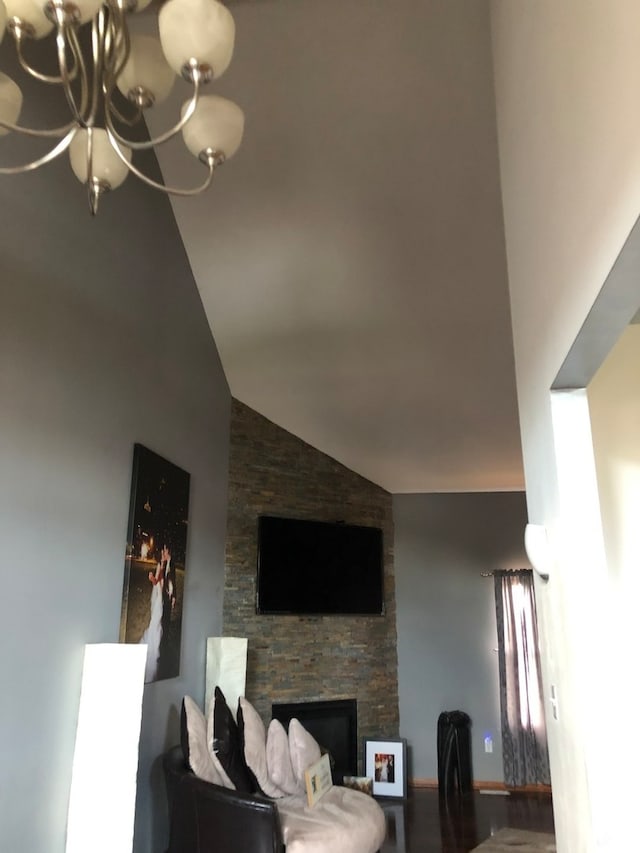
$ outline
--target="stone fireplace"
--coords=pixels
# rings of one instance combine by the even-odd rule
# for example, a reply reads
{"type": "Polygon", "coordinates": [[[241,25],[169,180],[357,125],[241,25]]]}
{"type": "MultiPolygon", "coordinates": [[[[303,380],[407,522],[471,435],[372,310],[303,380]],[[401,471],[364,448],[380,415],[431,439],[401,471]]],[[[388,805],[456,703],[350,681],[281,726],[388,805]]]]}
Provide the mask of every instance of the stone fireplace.
{"type": "Polygon", "coordinates": [[[391,495],[271,422],[235,399],[232,404],[230,439],[229,484],[222,636],[248,638],[246,695],[266,723],[272,718],[272,704],[357,697],[357,749],[359,759],[364,738],[398,737],[399,729],[395,588],[393,564],[393,516],[391,495]],[[322,521],[344,520],[349,523],[383,528],[385,615],[347,616],[260,615],[256,613],[257,547],[258,517],[264,514],[322,521]]]}
{"type": "Polygon", "coordinates": [[[281,721],[286,728],[291,718],[297,718],[307,731],[315,738],[322,750],[329,753],[332,765],[332,776],[335,784],[341,784],[344,775],[357,775],[357,703],[355,699],[343,699],[288,703],[273,703],[272,708],[272,717],[281,721]]]}

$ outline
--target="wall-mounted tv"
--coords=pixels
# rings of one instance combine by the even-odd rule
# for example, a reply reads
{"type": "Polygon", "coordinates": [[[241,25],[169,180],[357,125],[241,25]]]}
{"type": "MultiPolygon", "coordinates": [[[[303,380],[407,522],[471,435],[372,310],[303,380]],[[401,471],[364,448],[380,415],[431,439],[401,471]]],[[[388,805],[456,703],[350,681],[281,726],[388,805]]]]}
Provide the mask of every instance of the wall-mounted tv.
{"type": "Polygon", "coordinates": [[[258,614],[337,615],[382,615],[384,611],[383,560],[382,532],[380,528],[267,516],[260,516],[258,522],[258,559],[256,609],[258,614]]]}

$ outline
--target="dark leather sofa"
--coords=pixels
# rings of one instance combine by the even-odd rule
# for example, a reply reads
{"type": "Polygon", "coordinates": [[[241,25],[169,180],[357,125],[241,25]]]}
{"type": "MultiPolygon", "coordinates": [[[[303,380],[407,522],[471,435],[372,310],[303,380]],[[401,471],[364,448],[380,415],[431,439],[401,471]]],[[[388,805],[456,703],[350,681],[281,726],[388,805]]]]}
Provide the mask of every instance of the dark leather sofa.
{"type": "Polygon", "coordinates": [[[246,794],[206,782],[195,776],[185,763],[182,748],[177,745],[163,755],[163,765],[168,797],[170,821],[170,838],[167,853],[284,853],[285,849],[277,806],[272,800],[253,794],[246,794]]]}

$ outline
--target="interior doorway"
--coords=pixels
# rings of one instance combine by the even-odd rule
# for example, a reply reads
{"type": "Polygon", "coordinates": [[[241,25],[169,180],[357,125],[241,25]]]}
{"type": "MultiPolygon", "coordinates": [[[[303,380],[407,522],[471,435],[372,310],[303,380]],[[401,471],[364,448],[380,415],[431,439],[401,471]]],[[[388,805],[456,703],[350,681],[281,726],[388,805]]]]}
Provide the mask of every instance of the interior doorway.
{"type": "Polygon", "coordinates": [[[634,790],[634,760],[615,761],[616,779],[610,779],[612,742],[601,735],[604,723],[634,704],[636,662],[640,651],[640,635],[636,629],[638,592],[640,588],[640,481],[640,328],[636,325],[640,300],[640,219],[632,230],[550,391],[558,486],[557,526],[552,532],[557,563],[571,565],[579,570],[559,573],[550,581],[562,585],[561,600],[572,600],[563,613],[565,635],[579,652],[570,656],[577,668],[570,675],[574,688],[561,697],[557,712],[571,722],[576,737],[584,744],[586,777],[591,792],[593,836],[600,849],[624,849],[625,843],[609,816],[622,807],[619,793],[634,790]]]}

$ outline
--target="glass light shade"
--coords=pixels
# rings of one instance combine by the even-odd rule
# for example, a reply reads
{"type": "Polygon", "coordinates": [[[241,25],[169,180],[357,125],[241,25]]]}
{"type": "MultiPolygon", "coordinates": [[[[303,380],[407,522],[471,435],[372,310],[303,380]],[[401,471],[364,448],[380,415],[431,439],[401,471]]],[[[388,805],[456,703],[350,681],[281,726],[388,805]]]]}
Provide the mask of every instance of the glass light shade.
{"type": "Polygon", "coordinates": [[[29,24],[33,29],[34,38],[42,38],[48,34],[53,28],[53,22],[46,17],[44,10],[43,5],[33,0],[4,0],[8,18],[16,17],[25,23],[29,24]]]}
{"type": "MultiPolygon", "coordinates": [[[[199,157],[200,153],[208,148],[224,154],[227,159],[233,156],[241,143],[244,127],[244,113],[235,103],[216,95],[200,97],[195,112],[182,130],[184,140],[187,147],[194,156],[199,157]]],[[[183,104],[181,112],[183,116],[189,102],[183,104]]]]}
{"type": "Polygon", "coordinates": [[[1,44],[6,29],[7,17],[6,7],[5,6],[3,0],[0,0],[0,42],[1,44]]]}
{"type": "MultiPolygon", "coordinates": [[[[127,168],[118,157],[111,144],[105,130],[100,128],[93,128],[92,177],[104,183],[113,189],[121,185],[129,173],[127,168]]],[[[81,183],[86,183],[88,179],[88,156],[87,143],[88,131],[82,128],[76,134],[69,147],[70,162],[75,175],[81,183]]],[[[122,150],[128,161],[131,161],[131,149],[121,145],[122,150]]]]}
{"type": "MultiPolygon", "coordinates": [[[[0,72],[0,120],[12,124],[16,124],[22,105],[23,97],[20,89],[16,83],[7,75],[0,72]]],[[[8,134],[10,131],[4,128],[0,127],[0,136],[8,134]]]]}
{"type": "Polygon", "coordinates": [[[195,58],[200,65],[207,65],[211,67],[214,78],[220,77],[227,68],[232,58],[235,36],[235,23],[229,10],[217,0],[169,0],[161,8],[159,14],[159,27],[161,44],[168,63],[179,76],[185,64],[195,58]]]}
{"type": "Polygon", "coordinates": [[[166,61],[160,42],[156,37],[147,35],[132,35],[130,56],[117,81],[118,88],[126,97],[129,92],[137,87],[141,87],[154,95],[155,103],[159,103],[167,98],[172,88],[175,78],[173,70],[166,61]]]}

